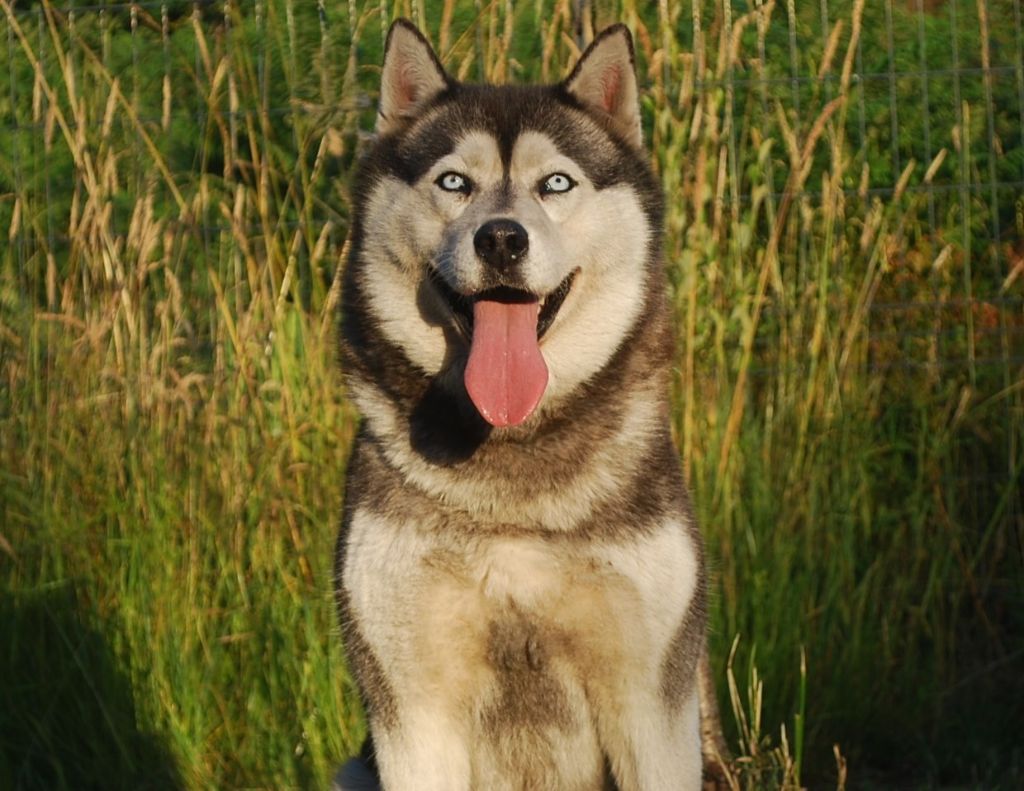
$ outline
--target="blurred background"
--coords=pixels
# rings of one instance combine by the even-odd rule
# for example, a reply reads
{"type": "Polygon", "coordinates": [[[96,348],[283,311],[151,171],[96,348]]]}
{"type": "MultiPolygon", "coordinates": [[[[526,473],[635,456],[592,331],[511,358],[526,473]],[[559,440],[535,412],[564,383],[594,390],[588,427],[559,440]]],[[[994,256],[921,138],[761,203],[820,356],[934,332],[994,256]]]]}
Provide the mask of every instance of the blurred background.
{"type": "Polygon", "coordinates": [[[430,1],[0,2],[0,465],[0,788],[323,788],[340,760],[357,750],[365,730],[354,687],[345,669],[331,596],[332,547],[343,497],[343,469],[357,417],[341,392],[334,323],[351,204],[350,173],[372,127],[384,34],[396,15],[416,20],[460,80],[557,81],[598,29],[623,20],[635,34],[646,138],[667,198],[665,257],[679,323],[673,430],[713,561],[713,656],[739,787],[1018,788],[1024,785],[1024,343],[1024,38],[1021,0],[430,1]]]}

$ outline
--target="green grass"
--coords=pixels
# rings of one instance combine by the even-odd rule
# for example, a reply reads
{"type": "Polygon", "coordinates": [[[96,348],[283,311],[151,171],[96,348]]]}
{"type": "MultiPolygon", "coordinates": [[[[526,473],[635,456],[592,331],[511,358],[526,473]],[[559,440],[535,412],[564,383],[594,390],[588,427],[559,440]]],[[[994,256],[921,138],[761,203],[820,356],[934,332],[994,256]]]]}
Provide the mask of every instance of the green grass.
{"type": "MultiPolygon", "coordinates": [[[[575,54],[571,3],[328,3],[322,25],[314,4],[279,0],[241,4],[147,6],[65,15],[42,3],[16,11],[0,0],[7,67],[0,86],[0,229],[7,235],[0,262],[0,788],[322,788],[338,761],[358,748],[365,726],[343,661],[331,596],[332,548],[343,496],[344,463],[357,418],[341,394],[333,325],[349,210],[348,177],[372,111],[386,15],[422,18],[450,70],[470,79],[558,79],[575,54]]],[[[885,3],[829,2],[829,29],[821,30],[819,3],[641,3],[593,2],[592,28],[623,18],[635,31],[647,135],[668,200],[666,253],[680,330],[674,430],[708,544],[714,573],[712,647],[740,788],[843,785],[904,784],[1018,788],[1024,767],[1015,727],[1024,715],[1024,502],[1024,348],[1020,117],[1013,3],[892,5],[895,70],[935,69],[925,105],[920,78],[859,82],[853,73],[887,71],[885,3]],[[953,82],[952,40],[964,71],[953,82]],[[893,140],[891,89],[901,122],[893,140]]]]}

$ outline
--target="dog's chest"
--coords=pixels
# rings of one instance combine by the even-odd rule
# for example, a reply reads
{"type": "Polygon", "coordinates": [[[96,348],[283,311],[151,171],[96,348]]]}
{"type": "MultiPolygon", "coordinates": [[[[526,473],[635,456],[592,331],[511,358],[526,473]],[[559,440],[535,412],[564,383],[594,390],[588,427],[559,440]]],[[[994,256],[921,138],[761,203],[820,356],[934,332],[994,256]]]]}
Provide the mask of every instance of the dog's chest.
{"type": "Polygon", "coordinates": [[[500,609],[507,607],[533,612],[549,609],[551,602],[564,596],[568,588],[582,581],[593,572],[593,560],[585,557],[573,556],[533,540],[495,540],[486,544],[478,550],[451,558],[457,564],[461,562],[466,582],[477,590],[480,596],[500,609]]]}
{"type": "Polygon", "coordinates": [[[464,552],[439,550],[424,556],[415,611],[417,655],[430,658],[419,667],[427,684],[463,712],[474,712],[473,719],[492,735],[553,727],[560,731],[571,731],[583,725],[585,706],[583,681],[607,663],[620,661],[621,625],[640,614],[634,586],[621,575],[602,568],[596,557],[566,551],[534,540],[496,540],[464,552]]]}
{"type": "Polygon", "coordinates": [[[620,610],[636,598],[635,586],[621,574],[591,554],[568,551],[537,540],[495,539],[465,552],[439,550],[424,557],[424,601],[444,613],[448,604],[458,611],[472,612],[476,616],[468,620],[448,619],[449,627],[439,631],[451,633],[454,640],[461,631],[482,642],[491,664],[502,668],[512,663],[510,642],[522,640],[526,651],[524,658],[528,665],[536,665],[539,660],[533,655],[542,649],[545,655],[568,653],[572,646],[588,640],[591,619],[582,616],[588,612],[620,610]]]}
{"type": "Polygon", "coordinates": [[[422,529],[415,520],[399,521],[361,511],[353,520],[344,574],[354,613],[366,637],[399,686],[408,681],[414,695],[443,700],[460,711],[475,711],[486,722],[491,712],[504,721],[558,719],[580,711],[579,698],[602,686],[614,687],[623,676],[657,674],[665,650],[690,607],[696,583],[697,559],[692,541],[682,523],[670,519],[645,534],[617,543],[585,542],[564,537],[484,536],[422,529]]]}

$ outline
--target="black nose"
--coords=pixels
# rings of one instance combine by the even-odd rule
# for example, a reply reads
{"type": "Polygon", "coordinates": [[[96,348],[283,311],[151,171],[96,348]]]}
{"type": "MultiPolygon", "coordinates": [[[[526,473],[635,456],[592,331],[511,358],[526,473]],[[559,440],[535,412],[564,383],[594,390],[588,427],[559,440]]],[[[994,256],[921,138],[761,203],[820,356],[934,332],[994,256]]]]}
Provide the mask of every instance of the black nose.
{"type": "Polygon", "coordinates": [[[529,245],[527,230],[518,223],[509,219],[495,219],[487,222],[478,229],[474,237],[474,246],[477,254],[485,263],[499,270],[508,270],[525,256],[529,245]]]}

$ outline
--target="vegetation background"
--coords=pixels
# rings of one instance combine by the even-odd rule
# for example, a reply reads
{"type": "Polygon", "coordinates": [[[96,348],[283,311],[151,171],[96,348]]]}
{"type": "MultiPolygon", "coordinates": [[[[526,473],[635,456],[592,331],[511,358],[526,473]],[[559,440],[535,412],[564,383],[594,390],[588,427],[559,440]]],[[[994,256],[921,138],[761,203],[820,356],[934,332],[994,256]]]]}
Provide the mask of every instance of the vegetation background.
{"type": "Polygon", "coordinates": [[[443,0],[64,3],[0,0],[0,284],[0,788],[324,788],[336,764],[359,747],[365,726],[341,653],[331,596],[331,562],[347,450],[357,418],[340,391],[333,326],[350,209],[349,174],[371,124],[384,32],[396,14],[418,20],[460,79],[557,80],[595,30],[621,19],[635,32],[647,140],[668,198],[666,260],[680,320],[675,433],[714,563],[713,650],[741,788],[817,786],[1021,788],[1024,780],[1024,486],[1024,55],[1021,0],[769,0],[452,2],[443,0]]]}

